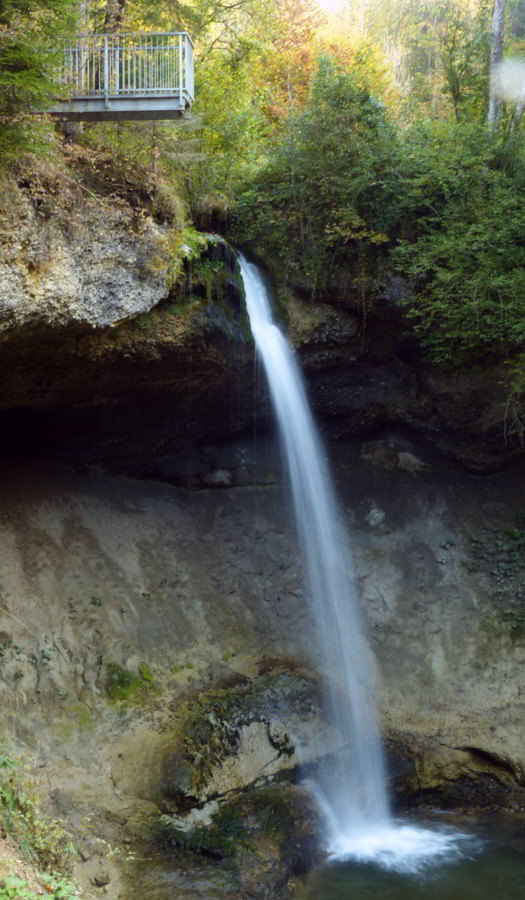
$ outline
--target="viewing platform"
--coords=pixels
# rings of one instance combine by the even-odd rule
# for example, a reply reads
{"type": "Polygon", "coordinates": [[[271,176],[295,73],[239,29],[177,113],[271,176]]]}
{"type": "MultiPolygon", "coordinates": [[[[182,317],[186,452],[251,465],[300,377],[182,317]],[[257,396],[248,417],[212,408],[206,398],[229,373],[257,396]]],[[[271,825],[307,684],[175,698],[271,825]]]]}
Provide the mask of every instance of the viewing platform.
{"type": "Polygon", "coordinates": [[[189,116],[194,98],[193,45],[188,32],[165,32],[134,34],[98,34],[80,35],[66,43],[56,76],[57,81],[65,90],[45,112],[72,122],[135,120],[175,119],[189,116]]]}

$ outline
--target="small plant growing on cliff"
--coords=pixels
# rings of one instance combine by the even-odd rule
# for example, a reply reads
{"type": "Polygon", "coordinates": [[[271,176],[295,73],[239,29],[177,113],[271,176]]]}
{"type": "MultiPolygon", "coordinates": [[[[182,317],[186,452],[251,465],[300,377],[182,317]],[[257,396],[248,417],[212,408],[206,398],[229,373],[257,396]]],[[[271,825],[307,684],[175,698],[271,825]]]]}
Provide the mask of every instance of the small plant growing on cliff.
{"type": "Polygon", "coordinates": [[[147,662],[142,662],[139,666],[139,674],[143,681],[149,683],[153,683],[153,675],[152,671],[150,667],[147,662]]]}
{"type": "MultiPolygon", "coordinates": [[[[0,900],[41,900],[42,895],[41,891],[36,892],[31,889],[27,881],[16,876],[6,876],[0,883],[0,900]]],[[[43,884],[44,889],[49,900],[72,900],[72,898],[76,898],[80,900],[78,892],[75,886],[68,881],[60,877],[47,876],[43,874],[38,877],[43,884]]]]}
{"type": "Polygon", "coordinates": [[[106,690],[109,700],[116,702],[131,702],[139,704],[146,701],[148,694],[159,692],[160,688],[155,683],[151,667],[144,661],[139,666],[138,675],[113,661],[107,664],[106,690]]]}
{"type": "Polygon", "coordinates": [[[31,792],[31,784],[24,775],[19,764],[8,756],[0,752],[0,828],[8,835],[26,857],[48,871],[70,871],[75,853],[69,837],[60,821],[49,819],[41,814],[38,800],[31,792]]]}
{"type": "Polygon", "coordinates": [[[139,678],[131,671],[115,663],[109,663],[107,667],[106,689],[109,699],[114,701],[125,700],[129,700],[139,687],[141,683],[139,678]]]}

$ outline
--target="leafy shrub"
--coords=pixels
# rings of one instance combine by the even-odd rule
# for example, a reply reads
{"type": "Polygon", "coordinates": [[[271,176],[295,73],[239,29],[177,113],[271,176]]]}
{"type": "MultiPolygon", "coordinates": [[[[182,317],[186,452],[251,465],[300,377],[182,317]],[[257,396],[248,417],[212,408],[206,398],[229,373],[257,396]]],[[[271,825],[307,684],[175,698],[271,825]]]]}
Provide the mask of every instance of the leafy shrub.
{"type": "Polygon", "coordinates": [[[400,187],[397,172],[398,140],[383,106],[371,96],[364,79],[349,73],[328,57],[322,57],[313,81],[307,106],[297,114],[290,116],[272,158],[250,185],[240,194],[235,212],[235,228],[238,241],[253,245],[266,259],[272,259],[282,279],[306,285],[312,296],[326,288],[337,270],[365,263],[369,248],[388,242],[390,230],[397,222],[400,187]]]}
{"type": "Polygon", "coordinates": [[[46,125],[37,124],[31,115],[32,111],[44,108],[53,91],[53,66],[57,57],[50,51],[60,48],[66,30],[72,27],[74,5],[72,0],[8,0],[0,5],[0,164],[5,165],[19,158],[21,152],[38,150],[43,151],[50,148],[46,137],[46,125]]]}
{"type": "Polygon", "coordinates": [[[42,815],[37,798],[30,793],[30,785],[20,769],[19,765],[7,755],[0,753],[0,823],[3,830],[13,841],[24,855],[44,870],[52,872],[58,870],[67,872],[71,870],[74,857],[74,850],[70,838],[60,821],[50,819],[42,815]]]}
{"type": "Polygon", "coordinates": [[[405,296],[405,307],[424,346],[433,360],[441,363],[461,365],[474,358],[479,362],[518,351],[525,343],[525,161],[523,154],[500,138],[492,139],[484,128],[473,126],[461,128],[435,125],[415,128],[407,142],[404,238],[393,252],[393,259],[398,269],[410,278],[413,287],[405,296]]]}
{"type": "MultiPolygon", "coordinates": [[[[0,883],[0,900],[39,900],[42,896],[42,892],[32,890],[25,879],[20,878],[16,876],[6,876],[0,883]]],[[[39,876],[39,880],[43,883],[46,895],[50,900],[72,900],[72,898],[78,898],[78,892],[75,886],[61,877],[47,876],[43,874],[39,876]]]]}

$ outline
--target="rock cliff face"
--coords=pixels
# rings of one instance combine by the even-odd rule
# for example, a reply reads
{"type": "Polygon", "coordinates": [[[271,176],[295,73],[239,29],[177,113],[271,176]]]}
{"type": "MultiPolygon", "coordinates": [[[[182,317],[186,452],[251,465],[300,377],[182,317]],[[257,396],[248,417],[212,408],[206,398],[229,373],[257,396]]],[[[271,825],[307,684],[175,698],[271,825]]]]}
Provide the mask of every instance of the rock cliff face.
{"type": "MultiPolygon", "coordinates": [[[[254,416],[250,388],[253,353],[248,351],[249,338],[242,312],[234,262],[224,244],[212,238],[201,256],[202,278],[181,276],[175,292],[172,282],[174,232],[124,204],[110,204],[99,198],[84,197],[77,188],[66,186],[58,198],[52,200],[52,211],[35,206],[34,199],[22,189],[4,220],[0,251],[1,280],[0,285],[0,409],[3,416],[2,441],[5,446],[58,446],[86,459],[95,458],[115,464],[143,462],[162,451],[186,449],[208,436],[215,438],[245,428],[254,416]]],[[[188,253],[187,276],[191,269],[191,249],[178,246],[180,260],[188,253]]]]}
{"type": "MultiPolygon", "coordinates": [[[[321,727],[323,738],[309,764],[337,748],[337,737],[321,719],[314,701],[317,655],[285,484],[271,434],[271,415],[242,310],[234,263],[223,245],[212,240],[198,261],[201,273],[186,268],[187,292],[170,284],[169,231],[124,205],[107,207],[73,187],[51,202],[23,188],[3,220],[0,301],[1,542],[4,561],[0,577],[0,689],[6,714],[0,722],[1,742],[24,742],[36,762],[36,778],[54,813],[66,817],[80,836],[83,880],[100,879],[98,849],[82,833],[83,816],[96,815],[102,839],[124,845],[139,842],[159,815],[222,802],[228,794],[296,769],[299,745],[321,727]],[[201,748],[211,720],[230,742],[209,757],[201,748]],[[256,693],[269,672],[282,686],[261,706],[256,693]],[[206,712],[206,724],[186,715],[192,730],[181,739],[181,715],[193,705],[206,712]],[[224,719],[231,693],[253,703],[224,719]],[[279,678],[296,690],[301,702],[293,710],[279,678]],[[206,771],[196,789],[187,763],[206,771]]],[[[408,803],[524,805],[525,758],[522,731],[525,647],[522,578],[525,562],[521,468],[480,476],[522,452],[503,440],[504,395],[496,372],[452,376],[423,365],[391,300],[366,319],[352,307],[328,302],[313,307],[290,295],[284,299],[290,334],[304,367],[310,394],[333,456],[338,491],[352,536],[357,578],[378,670],[380,716],[397,765],[395,783],[408,803]]],[[[117,871],[108,859],[109,897],[119,897],[117,871]]],[[[237,886],[231,898],[264,896],[237,886]]]]}
{"type": "MultiPolygon", "coordinates": [[[[217,241],[179,277],[177,288],[173,288],[173,231],[121,201],[111,203],[63,180],[59,190],[44,192],[20,188],[2,219],[0,239],[0,415],[4,415],[3,441],[19,446],[43,441],[82,456],[125,467],[228,437],[269,422],[262,380],[254,381],[253,348],[243,316],[233,264],[225,248],[222,261],[232,277],[217,276],[217,241]]],[[[368,315],[337,300],[312,307],[293,295],[284,298],[290,336],[300,355],[314,407],[329,438],[342,439],[397,426],[417,435],[474,471],[494,470],[523,450],[518,444],[505,440],[505,393],[501,371],[478,371],[453,374],[426,365],[408,335],[395,301],[396,291],[385,290],[368,315]]]]}
{"type": "Polygon", "coordinates": [[[312,403],[331,438],[338,440],[354,435],[370,434],[385,427],[400,427],[424,440],[448,457],[458,460],[472,471],[490,471],[501,467],[506,461],[522,454],[521,443],[505,437],[506,394],[502,367],[464,372],[450,372],[427,364],[404,323],[401,310],[389,294],[378,299],[365,319],[351,306],[335,302],[307,308],[295,299],[289,301],[290,335],[298,350],[307,379],[312,403]]]}
{"type": "Polygon", "coordinates": [[[23,189],[11,196],[12,206],[2,218],[0,233],[0,330],[2,335],[39,326],[49,329],[89,326],[93,328],[112,326],[127,318],[147,311],[165,298],[168,266],[163,230],[149,218],[141,218],[124,204],[111,204],[102,198],[82,194],[80,187],[63,183],[59,195],[35,197],[23,189]]]}
{"type": "MultiPolygon", "coordinates": [[[[222,801],[237,789],[264,782],[312,757],[310,735],[321,736],[315,679],[317,652],[284,483],[268,446],[263,460],[258,439],[238,444],[222,449],[219,471],[231,475],[231,483],[190,490],[153,481],[101,475],[87,466],[82,473],[54,463],[3,465],[0,539],[3,550],[0,638],[1,743],[6,747],[23,745],[36,763],[34,775],[55,815],[66,816],[81,848],[80,876],[87,882],[99,871],[98,845],[81,828],[86,815],[96,816],[98,836],[114,846],[136,845],[161,815],[222,801]],[[253,483],[240,484],[239,459],[253,483]]],[[[351,534],[357,580],[379,677],[379,710],[383,729],[394,755],[394,785],[406,802],[465,807],[523,807],[525,760],[522,728],[525,648],[523,622],[523,488],[512,472],[484,477],[457,472],[394,434],[382,440],[334,447],[336,484],[351,534]]],[[[338,747],[328,730],[314,750],[314,761],[338,747]]],[[[118,897],[118,865],[110,858],[111,896],[118,897]]]]}

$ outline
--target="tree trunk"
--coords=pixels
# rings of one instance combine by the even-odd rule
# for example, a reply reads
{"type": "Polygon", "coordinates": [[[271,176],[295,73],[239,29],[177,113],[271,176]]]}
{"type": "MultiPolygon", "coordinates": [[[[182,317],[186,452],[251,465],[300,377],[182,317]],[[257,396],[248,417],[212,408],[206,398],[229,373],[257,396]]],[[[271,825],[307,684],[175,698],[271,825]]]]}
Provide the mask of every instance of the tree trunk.
{"type": "Polygon", "coordinates": [[[128,0],[107,0],[104,22],[104,32],[107,33],[118,31],[121,25],[127,1],[128,0]]]}
{"type": "Polygon", "coordinates": [[[488,124],[494,132],[499,128],[500,116],[500,108],[501,102],[497,92],[497,85],[498,69],[503,57],[504,25],[504,9],[505,5],[504,0],[494,0],[492,15],[492,27],[491,50],[489,95],[488,118],[488,124]]]}

